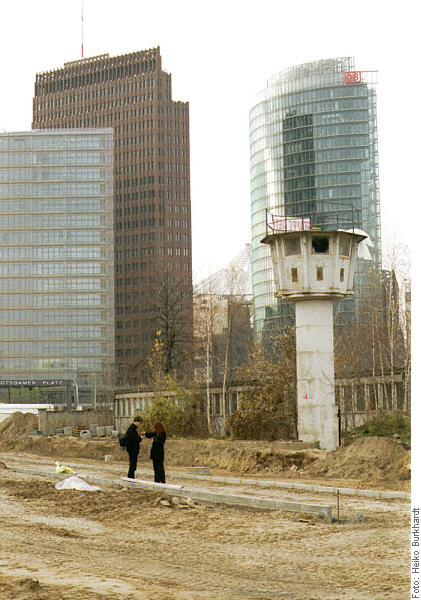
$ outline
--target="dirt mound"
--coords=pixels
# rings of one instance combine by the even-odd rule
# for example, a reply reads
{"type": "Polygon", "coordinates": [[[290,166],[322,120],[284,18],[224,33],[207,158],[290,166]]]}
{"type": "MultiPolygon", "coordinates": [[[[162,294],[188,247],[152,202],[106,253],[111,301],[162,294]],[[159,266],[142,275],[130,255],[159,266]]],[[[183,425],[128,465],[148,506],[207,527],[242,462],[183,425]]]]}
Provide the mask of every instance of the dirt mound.
{"type": "Polygon", "coordinates": [[[38,429],[39,423],[38,416],[31,413],[14,412],[6,419],[0,423],[0,436],[14,437],[15,438],[27,437],[32,430],[38,429]]]}
{"type": "Polygon", "coordinates": [[[63,598],[58,594],[52,593],[51,590],[47,590],[45,586],[40,585],[39,581],[31,578],[6,578],[0,575],[0,597],[4,600],[60,600],[63,598]]]}
{"type": "MultiPolygon", "coordinates": [[[[53,436],[49,437],[41,436],[30,437],[26,436],[15,438],[11,436],[4,436],[0,435],[0,451],[7,452],[17,452],[30,453],[39,456],[51,457],[55,460],[76,459],[87,459],[104,461],[104,455],[113,455],[115,460],[127,461],[127,453],[121,449],[116,440],[113,441],[108,439],[100,440],[91,440],[87,441],[71,436],[53,436]]],[[[146,453],[144,458],[146,461],[146,453]]]]}
{"type": "MultiPolygon", "coordinates": [[[[133,514],[141,508],[153,507],[159,504],[165,498],[157,492],[141,490],[135,494],[128,493],[128,489],[114,487],[113,491],[102,489],[94,493],[71,489],[58,491],[54,488],[56,483],[48,480],[20,480],[12,475],[7,474],[0,474],[0,490],[6,492],[8,496],[18,499],[40,503],[45,507],[49,506],[61,516],[71,517],[77,514],[79,518],[94,518],[98,521],[109,522],[119,522],[127,524],[133,514]],[[56,506],[58,497],[60,506],[56,506]]],[[[72,537],[78,537],[78,531],[72,531],[72,537]]],[[[175,504],[171,499],[167,506],[171,506],[175,504]]],[[[63,530],[61,534],[65,537],[69,537],[63,530]]]]}
{"type": "Polygon", "coordinates": [[[314,460],[309,454],[304,451],[287,450],[283,448],[278,448],[276,442],[272,443],[261,441],[233,441],[209,439],[207,440],[170,440],[168,444],[168,463],[177,466],[206,466],[214,469],[226,471],[238,471],[242,473],[260,473],[264,472],[281,473],[293,466],[301,468],[314,460]]]}
{"type": "Polygon", "coordinates": [[[332,478],[347,478],[378,482],[386,480],[392,482],[410,480],[410,453],[397,440],[381,437],[367,437],[357,439],[350,445],[317,457],[315,461],[303,470],[303,474],[310,476],[320,476],[332,478]]]}
{"type": "Polygon", "coordinates": [[[284,478],[299,478],[349,479],[362,482],[367,486],[371,483],[396,483],[410,480],[410,466],[411,456],[409,451],[405,449],[399,441],[390,438],[376,437],[358,438],[350,445],[331,452],[320,450],[287,450],[276,443],[214,440],[174,440],[169,442],[168,464],[176,466],[207,466],[216,470],[251,474],[280,475],[284,478]]]}
{"type": "MultiPolygon", "coordinates": [[[[349,480],[349,486],[365,487],[376,484],[406,489],[410,483],[410,454],[397,439],[379,437],[358,438],[350,445],[331,452],[320,450],[289,450],[277,443],[253,441],[167,439],[165,461],[167,467],[178,467],[207,466],[215,473],[224,473],[272,476],[279,476],[285,479],[322,479],[332,481],[349,480]]],[[[121,448],[116,440],[106,439],[81,440],[75,437],[54,436],[50,437],[41,436],[29,437],[29,432],[34,428],[33,415],[24,415],[18,413],[1,424],[6,431],[0,431],[0,451],[29,453],[38,456],[45,456],[61,461],[72,459],[104,461],[104,455],[113,455],[115,462],[128,463],[127,453],[121,448]]],[[[139,458],[139,467],[151,467],[149,458],[150,442],[142,442],[139,458]]]]}
{"type": "MultiPolygon", "coordinates": [[[[275,443],[252,441],[235,441],[208,439],[204,440],[168,439],[166,445],[166,454],[165,461],[168,466],[188,467],[193,466],[206,466],[216,470],[246,473],[254,473],[265,472],[280,473],[294,465],[299,469],[314,459],[303,451],[290,451],[277,448],[275,443]]],[[[28,434],[34,427],[30,426],[28,432],[23,434],[23,429],[17,428],[21,435],[16,435],[16,430],[13,426],[13,420],[6,434],[0,435],[0,450],[7,451],[29,452],[42,456],[51,456],[57,460],[73,458],[83,458],[103,461],[106,454],[114,455],[114,460],[128,462],[127,453],[121,449],[117,440],[101,439],[82,440],[76,437],[50,436],[28,437],[28,434]]],[[[150,442],[142,442],[138,462],[149,465],[150,442]]]]}

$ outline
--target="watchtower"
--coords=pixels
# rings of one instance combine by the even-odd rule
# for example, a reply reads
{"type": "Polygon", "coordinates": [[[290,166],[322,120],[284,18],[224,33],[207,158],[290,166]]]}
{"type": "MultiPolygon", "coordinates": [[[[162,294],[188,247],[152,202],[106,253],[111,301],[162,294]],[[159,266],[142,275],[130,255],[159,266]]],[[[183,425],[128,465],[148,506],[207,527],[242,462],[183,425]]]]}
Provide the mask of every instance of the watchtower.
{"type": "Polygon", "coordinates": [[[262,242],[270,246],[275,282],[275,296],[296,302],[297,393],[298,437],[303,441],[319,441],[321,449],[334,450],[339,446],[338,411],[335,404],[333,340],[333,302],[353,293],[353,279],[357,246],[366,236],[352,230],[334,229],[324,230],[311,228],[310,219],[283,217],[272,217],[271,224],[262,242]]]}

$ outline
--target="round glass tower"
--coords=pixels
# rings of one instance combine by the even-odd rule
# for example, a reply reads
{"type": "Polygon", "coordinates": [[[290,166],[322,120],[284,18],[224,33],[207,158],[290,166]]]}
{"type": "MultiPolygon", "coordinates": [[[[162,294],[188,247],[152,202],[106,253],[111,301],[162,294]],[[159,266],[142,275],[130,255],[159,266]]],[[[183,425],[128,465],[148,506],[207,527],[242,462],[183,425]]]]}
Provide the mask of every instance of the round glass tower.
{"type": "MultiPolygon", "coordinates": [[[[355,298],[360,296],[365,274],[374,261],[381,265],[381,251],[376,112],[376,72],[355,70],[353,58],[335,58],[308,63],[290,68],[276,75],[270,80],[259,101],[250,112],[249,129],[250,135],[252,255],[252,271],[255,332],[257,339],[262,339],[265,329],[270,327],[274,319],[291,318],[291,305],[280,299],[275,299],[272,267],[268,247],[260,243],[266,232],[267,218],[271,213],[288,217],[310,218],[311,226],[324,229],[357,227],[367,233],[373,243],[371,260],[357,260],[355,275],[355,298]]],[[[347,320],[355,314],[354,298],[336,302],[336,312],[340,320],[347,320]]]]}

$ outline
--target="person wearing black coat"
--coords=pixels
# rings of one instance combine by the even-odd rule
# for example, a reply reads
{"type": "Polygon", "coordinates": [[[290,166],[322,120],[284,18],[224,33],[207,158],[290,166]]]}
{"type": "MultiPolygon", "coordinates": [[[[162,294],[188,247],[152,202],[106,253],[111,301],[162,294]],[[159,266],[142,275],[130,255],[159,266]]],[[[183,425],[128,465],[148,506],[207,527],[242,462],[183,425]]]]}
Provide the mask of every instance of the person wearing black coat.
{"type": "Polygon", "coordinates": [[[150,454],[150,458],[153,462],[154,476],[154,481],[157,483],[165,483],[164,456],[164,446],[166,439],[166,427],[160,422],[155,422],[153,428],[153,432],[145,432],[144,435],[147,438],[152,438],[152,444],[150,454]]]}
{"type": "Polygon", "coordinates": [[[139,416],[136,416],[133,420],[132,424],[128,428],[125,435],[126,441],[126,449],[129,455],[129,468],[127,477],[133,479],[135,478],[135,472],[137,468],[137,464],[140,448],[141,438],[138,431],[139,426],[143,423],[143,419],[139,416]]]}

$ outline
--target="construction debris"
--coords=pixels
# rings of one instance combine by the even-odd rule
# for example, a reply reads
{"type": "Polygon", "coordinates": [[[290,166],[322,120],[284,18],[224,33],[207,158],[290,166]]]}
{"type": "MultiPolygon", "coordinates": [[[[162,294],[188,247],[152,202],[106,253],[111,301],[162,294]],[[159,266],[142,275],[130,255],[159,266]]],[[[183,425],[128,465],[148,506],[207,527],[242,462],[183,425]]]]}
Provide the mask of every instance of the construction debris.
{"type": "Polygon", "coordinates": [[[64,465],[60,465],[59,462],[56,462],[56,472],[59,473],[73,475],[76,473],[69,467],[64,465]]]}

